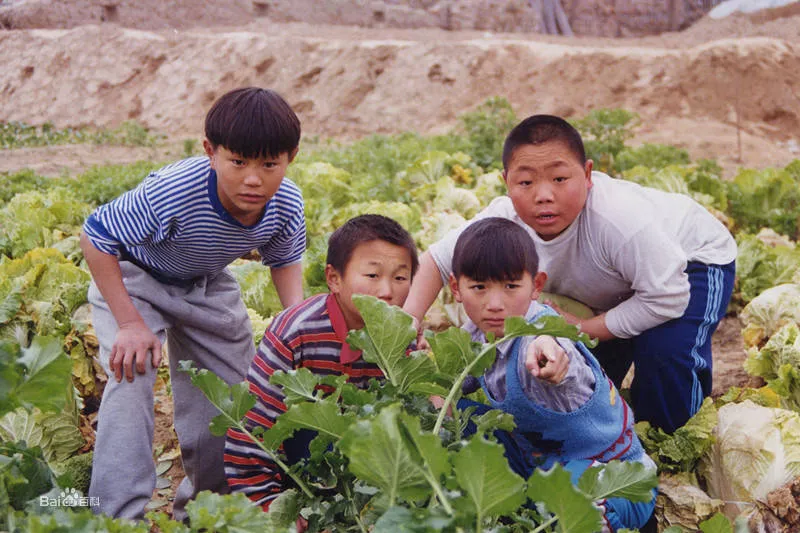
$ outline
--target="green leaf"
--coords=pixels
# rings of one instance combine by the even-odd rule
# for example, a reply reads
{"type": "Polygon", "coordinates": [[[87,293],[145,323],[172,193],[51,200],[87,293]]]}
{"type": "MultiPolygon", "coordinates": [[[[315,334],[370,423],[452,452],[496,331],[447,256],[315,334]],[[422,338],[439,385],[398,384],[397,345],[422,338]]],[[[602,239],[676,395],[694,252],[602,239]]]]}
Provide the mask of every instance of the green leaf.
{"type": "Polygon", "coordinates": [[[0,441],[12,442],[25,441],[29,448],[38,446],[42,448],[45,458],[49,461],[61,462],[71,456],[85,444],[84,439],[69,413],[42,413],[37,410],[30,412],[22,407],[0,418],[0,441]]]}
{"type": "Polygon", "coordinates": [[[360,389],[351,384],[346,383],[341,390],[341,398],[344,405],[363,407],[377,401],[377,394],[370,391],[360,389]]]}
{"type": "Polygon", "coordinates": [[[249,391],[248,384],[244,382],[230,386],[217,376],[206,369],[197,370],[191,361],[180,361],[179,367],[190,374],[192,383],[202,391],[210,402],[222,413],[213,418],[209,426],[212,433],[217,436],[223,436],[229,428],[238,426],[246,414],[256,404],[256,399],[249,391]]]}
{"type": "Polygon", "coordinates": [[[572,485],[570,474],[561,465],[557,464],[547,471],[536,470],[529,480],[527,494],[529,498],[535,502],[544,504],[549,512],[556,516],[560,531],[572,533],[593,533],[601,529],[602,524],[600,511],[595,507],[591,498],[572,485]]]}
{"type": "Polygon", "coordinates": [[[71,383],[71,371],[72,363],[68,356],[62,352],[62,344],[59,339],[44,337],[35,337],[30,346],[21,350],[22,355],[18,361],[25,369],[22,380],[12,392],[21,405],[29,409],[36,407],[44,411],[59,411],[64,408],[66,401],[66,392],[71,383]]]}
{"type": "Polygon", "coordinates": [[[16,443],[0,443],[0,508],[7,506],[22,510],[27,502],[52,489],[55,485],[54,476],[39,447],[30,448],[23,442],[16,443]]]}
{"type": "Polygon", "coordinates": [[[477,425],[476,433],[485,434],[496,430],[500,430],[509,432],[513,430],[516,426],[513,415],[509,414],[497,409],[493,409],[481,415],[472,417],[472,421],[477,425]]]}
{"type": "Polygon", "coordinates": [[[342,413],[342,410],[335,397],[314,403],[302,403],[293,405],[284,413],[280,415],[272,429],[278,426],[282,429],[289,428],[293,430],[300,429],[309,429],[337,440],[341,438],[354,421],[354,415],[350,413],[342,413]]]}
{"type": "Polygon", "coordinates": [[[439,533],[452,524],[453,519],[446,516],[435,515],[433,511],[426,509],[410,509],[406,507],[394,506],[385,511],[376,522],[370,533],[439,533]]]}
{"type": "Polygon", "coordinates": [[[429,495],[431,491],[428,482],[415,462],[411,451],[398,426],[399,405],[394,405],[383,409],[375,419],[367,421],[363,420],[353,425],[339,444],[342,451],[350,460],[349,469],[360,479],[384,492],[391,507],[400,500],[412,501],[429,495]]]}
{"type": "Polygon", "coordinates": [[[431,347],[433,357],[440,372],[448,376],[457,376],[472,361],[482,345],[472,341],[468,332],[460,328],[452,327],[442,332],[434,334],[426,333],[426,337],[431,347]]]}
{"type": "Polygon", "coordinates": [[[592,348],[597,345],[597,340],[591,339],[586,333],[581,333],[579,328],[566,322],[563,317],[554,315],[546,315],[537,319],[534,323],[530,323],[523,317],[507,317],[505,323],[503,340],[521,336],[530,336],[549,335],[555,337],[561,337],[576,341],[583,342],[587,347],[592,348]]]}
{"type": "Polygon", "coordinates": [[[717,513],[709,519],[704,521],[699,524],[700,530],[704,533],[733,533],[733,526],[726,516],[720,513],[717,513]]]}
{"type": "Polygon", "coordinates": [[[671,435],[666,434],[663,430],[651,427],[648,422],[639,422],[634,426],[647,452],[654,458],[660,471],[692,471],[698,460],[710,449],[714,439],[712,432],[717,424],[718,415],[711,399],[707,398],[703,403],[700,409],[683,427],[679,428],[671,435]]]}
{"type": "Polygon", "coordinates": [[[221,495],[204,490],[185,506],[193,531],[212,531],[218,533],[262,533],[266,531],[271,531],[272,522],[268,514],[250,500],[242,493],[221,495]]]}
{"type": "Polygon", "coordinates": [[[294,489],[289,489],[280,493],[278,497],[271,502],[269,509],[268,516],[274,530],[285,530],[294,526],[300,513],[301,507],[298,492],[294,489]]]}
{"type": "Polygon", "coordinates": [[[18,314],[22,307],[23,295],[22,283],[17,279],[7,278],[0,281],[0,324],[5,324],[9,322],[18,314]]]}
{"type": "Polygon", "coordinates": [[[276,371],[270,378],[270,383],[281,387],[282,391],[285,396],[284,403],[288,406],[295,403],[306,401],[317,401],[316,387],[320,384],[322,376],[314,374],[306,368],[301,368],[287,372],[281,371],[276,371]]]}
{"type": "Polygon", "coordinates": [[[442,445],[441,439],[437,436],[422,430],[419,418],[410,415],[405,413],[401,413],[399,422],[402,435],[406,440],[419,469],[429,471],[437,482],[443,476],[447,476],[451,470],[451,466],[448,460],[448,452],[442,445]]]}
{"type": "Polygon", "coordinates": [[[658,478],[656,470],[637,462],[623,461],[613,461],[604,465],[587,469],[582,475],[578,484],[578,488],[595,500],[605,499],[613,497],[623,498],[635,502],[647,502],[653,499],[652,489],[658,485],[658,478]]]}
{"type": "Polygon", "coordinates": [[[351,346],[362,351],[364,360],[378,365],[389,381],[402,392],[414,383],[424,380],[432,375],[435,370],[433,363],[428,359],[419,355],[408,357],[406,352],[410,344],[418,335],[412,324],[412,318],[398,307],[392,306],[372,296],[354,295],[353,300],[366,325],[363,329],[349,332],[347,339],[351,346]]]}
{"type": "Polygon", "coordinates": [[[445,388],[435,383],[425,382],[419,382],[408,387],[407,392],[427,396],[439,396],[443,398],[446,397],[449,391],[445,388]]]}
{"type": "Polygon", "coordinates": [[[475,437],[457,453],[453,461],[457,482],[465,492],[480,521],[483,517],[503,515],[518,509],[525,500],[524,491],[525,481],[511,470],[504,455],[503,448],[500,444],[490,442],[481,437],[475,437]]]}
{"type": "MultiPolygon", "coordinates": [[[[283,309],[275,285],[272,281],[269,269],[257,261],[239,259],[229,266],[230,271],[236,279],[240,287],[242,299],[247,307],[252,309],[263,318],[274,316],[283,309]]],[[[263,328],[260,332],[259,338],[264,334],[263,328]]]]}
{"type": "Polygon", "coordinates": [[[436,370],[434,362],[428,357],[427,353],[420,351],[414,351],[398,363],[398,391],[402,393],[410,389],[412,386],[427,382],[434,374],[436,370]]]}

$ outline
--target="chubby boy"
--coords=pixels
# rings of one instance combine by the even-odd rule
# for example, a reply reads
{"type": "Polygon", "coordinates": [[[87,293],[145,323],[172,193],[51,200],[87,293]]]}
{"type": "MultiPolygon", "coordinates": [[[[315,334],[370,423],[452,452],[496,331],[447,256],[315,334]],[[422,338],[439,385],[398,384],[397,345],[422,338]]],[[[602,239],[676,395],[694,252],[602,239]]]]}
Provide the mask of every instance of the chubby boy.
{"type": "MultiPolygon", "coordinates": [[[[350,348],[346,341],[348,330],[363,328],[364,322],[352,301],[353,294],[373,295],[391,305],[402,306],[408,294],[412,278],[418,267],[417,251],[412,237],[394,220],[378,215],[361,215],[348,221],[334,232],[329,239],[325,274],[330,293],[312,297],[280,313],[268,327],[247,376],[251,391],[256,395],[257,403],[246,415],[245,426],[250,432],[257,427],[270,428],[281,413],[285,412],[284,395],[280,387],[270,384],[269,379],[275,371],[305,368],[322,375],[347,375],[349,383],[365,387],[371,378],[382,378],[383,374],[377,365],[363,360],[360,352],[350,348]]],[[[226,476],[232,491],[242,492],[265,509],[285,488],[283,475],[278,466],[244,434],[231,429],[227,434],[224,459],[226,476]]],[[[306,450],[285,448],[287,456],[302,456],[306,450]]],[[[283,445],[297,448],[308,445],[298,439],[283,445]]]]}
{"type": "MultiPolygon", "coordinates": [[[[513,339],[498,346],[496,360],[479,380],[491,407],[512,414],[517,427],[511,433],[497,432],[513,470],[527,479],[537,467],[548,468],[556,462],[563,464],[576,480],[584,470],[593,464],[615,460],[638,461],[655,470],[655,465],[645,453],[633,428],[633,418],[630,408],[583,344],[560,338],[558,342],[568,356],[568,369],[561,380],[543,379],[539,372],[539,362],[548,363],[539,357],[530,358],[530,348],[547,337],[538,336],[513,339]]],[[[449,283],[455,297],[462,304],[470,320],[464,327],[476,342],[485,342],[487,333],[503,336],[505,318],[512,316],[524,316],[531,322],[555,311],[536,302],[548,275],[539,269],[534,243],[520,226],[504,218],[485,218],[469,226],[458,238],[449,283]]],[[[618,497],[598,503],[604,514],[605,531],[642,527],[651,516],[655,501],[634,503],[618,497]]],[[[477,404],[479,413],[488,407],[477,404]]]]}
{"type": "MultiPolygon", "coordinates": [[[[712,380],[711,336],[724,315],[734,285],[736,245],[728,230],[697,202],[687,196],[655,190],[592,171],[593,163],[586,158],[581,135],[562,118],[537,114],[522,121],[508,134],[503,151],[504,179],[509,193],[496,199],[473,220],[494,216],[508,219],[525,229],[536,246],[542,269],[550,274],[543,290],[570,297],[591,307],[598,315],[583,320],[562,312],[566,319],[602,342],[594,352],[613,382],[619,386],[632,362],[636,366],[632,388],[632,404],[637,420],[645,420],[670,432],[685,424],[711,392],[712,380]]],[[[451,272],[455,244],[463,226],[430,247],[421,259],[420,269],[404,309],[420,321],[451,272]]]]}

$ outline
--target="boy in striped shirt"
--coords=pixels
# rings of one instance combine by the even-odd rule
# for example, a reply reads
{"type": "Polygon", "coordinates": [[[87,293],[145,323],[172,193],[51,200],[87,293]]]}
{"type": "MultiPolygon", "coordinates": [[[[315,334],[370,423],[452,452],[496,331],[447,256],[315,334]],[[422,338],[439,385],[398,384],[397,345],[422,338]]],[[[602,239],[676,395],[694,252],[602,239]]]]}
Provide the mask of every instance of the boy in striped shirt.
{"type": "Polygon", "coordinates": [[[185,518],[185,503],[202,490],[228,492],[222,461],[224,438],[211,436],[208,426],[216,411],[185,373],[176,371],[179,360],[187,359],[213,372],[230,384],[242,382],[254,354],[250,322],[236,281],[226,268],[233,260],[257,248],[270,271],[282,304],[287,307],[302,301],[302,255],[306,245],[302,194],[283,174],[298,151],[301,124],[289,105],[275,92],[259,88],[241,88],[225,94],[215,102],[205,118],[205,156],[182,160],[152,173],[136,188],[97,209],[87,220],[80,240],[93,280],[89,290],[94,325],[100,345],[100,360],[109,376],[100,406],[90,496],[100,499],[96,511],[116,517],[142,519],[157,480],[153,459],[154,407],[153,388],[161,358],[162,342],[168,342],[175,425],[186,475],[177,490],[173,509],[176,520],[185,518]]]}
{"type": "MultiPolygon", "coordinates": [[[[276,370],[287,371],[303,367],[322,375],[347,375],[349,383],[365,387],[371,378],[382,378],[383,374],[377,365],[363,360],[360,352],[351,349],[345,339],[349,330],[363,328],[364,322],[352,301],[353,294],[372,295],[396,306],[402,306],[408,294],[412,278],[419,266],[414,239],[394,220],[378,215],[364,215],[351,219],[333,233],[329,239],[325,273],[330,293],[314,296],[284,311],[275,318],[265,332],[247,376],[251,391],[257,397],[257,404],[246,414],[245,427],[252,432],[255,427],[271,428],[277,417],[286,410],[282,389],[268,382],[276,370]]],[[[264,452],[243,433],[229,429],[225,447],[225,471],[231,490],[243,493],[266,509],[285,487],[281,470],[264,452]]],[[[284,443],[288,457],[300,457],[306,452],[309,440],[296,438],[292,444],[284,443]]]]}

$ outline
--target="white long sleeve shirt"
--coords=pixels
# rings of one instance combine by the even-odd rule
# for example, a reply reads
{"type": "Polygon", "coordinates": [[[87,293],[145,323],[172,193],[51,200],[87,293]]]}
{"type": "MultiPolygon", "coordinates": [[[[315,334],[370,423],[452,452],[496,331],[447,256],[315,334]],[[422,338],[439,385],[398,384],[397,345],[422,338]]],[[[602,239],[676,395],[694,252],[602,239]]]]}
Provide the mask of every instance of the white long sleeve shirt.
{"type": "Polygon", "coordinates": [[[543,240],[519,218],[507,196],[497,198],[473,219],[430,247],[429,251],[445,282],[452,271],[452,256],[458,236],[471,223],[484,217],[501,217],[514,221],[526,230],[534,241],[540,258],[539,270],[548,274],[545,291],[563,295],[584,303],[597,312],[606,312],[606,326],[613,335],[620,338],[629,338],[683,314],[689,302],[689,281],[685,270],[688,261],[724,265],[736,259],[736,244],[728,229],[702,206],[688,196],[660,191],[593,171],[592,182],[584,208],[576,219],[562,234],[549,241],[543,240]]]}

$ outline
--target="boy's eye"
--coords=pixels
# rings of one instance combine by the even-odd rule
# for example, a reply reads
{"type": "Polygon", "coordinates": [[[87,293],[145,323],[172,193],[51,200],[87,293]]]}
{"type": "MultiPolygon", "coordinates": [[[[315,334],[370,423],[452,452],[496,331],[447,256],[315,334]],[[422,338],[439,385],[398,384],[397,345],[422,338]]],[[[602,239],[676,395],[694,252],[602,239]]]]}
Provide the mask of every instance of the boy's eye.
{"type": "Polygon", "coordinates": [[[482,290],[486,287],[482,284],[474,284],[469,286],[469,288],[473,290],[482,290]]]}
{"type": "Polygon", "coordinates": [[[506,286],[507,289],[512,289],[510,290],[516,289],[520,287],[520,284],[514,283],[507,283],[506,286]]]}
{"type": "Polygon", "coordinates": [[[397,281],[407,281],[408,279],[408,277],[406,276],[399,275],[395,277],[396,282],[397,281]]]}
{"type": "Polygon", "coordinates": [[[244,160],[235,158],[231,160],[232,163],[237,166],[241,166],[244,165],[244,160]]]}
{"type": "Polygon", "coordinates": [[[266,168],[270,169],[276,167],[277,165],[277,163],[270,161],[266,162],[265,162],[263,166],[266,168]]]}
{"type": "Polygon", "coordinates": [[[374,279],[378,278],[378,275],[375,273],[368,273],[364,275],[369,278],[374,279]]]}
{"type": "Polygon", "coordinates": [[[553,180],[558,183],[559,183],[567,181],[568,178],[566,177],[557,177],[553,180]]]}

